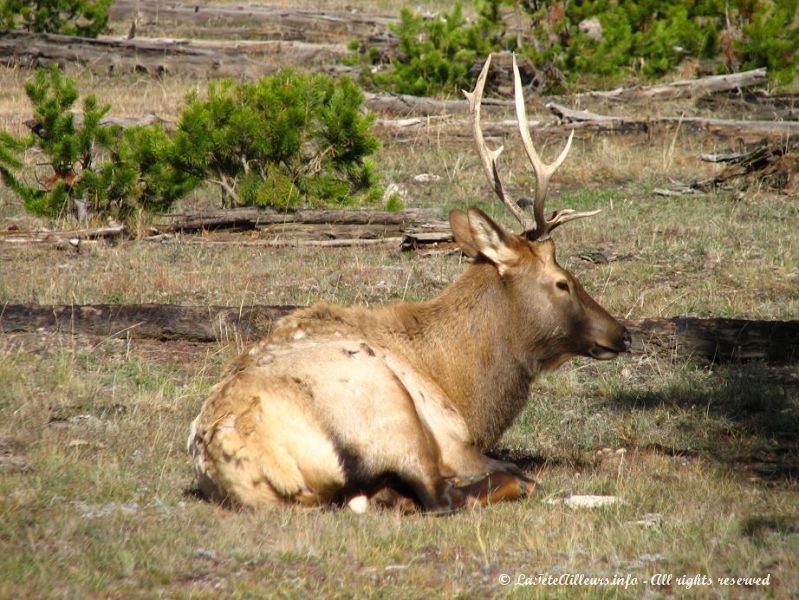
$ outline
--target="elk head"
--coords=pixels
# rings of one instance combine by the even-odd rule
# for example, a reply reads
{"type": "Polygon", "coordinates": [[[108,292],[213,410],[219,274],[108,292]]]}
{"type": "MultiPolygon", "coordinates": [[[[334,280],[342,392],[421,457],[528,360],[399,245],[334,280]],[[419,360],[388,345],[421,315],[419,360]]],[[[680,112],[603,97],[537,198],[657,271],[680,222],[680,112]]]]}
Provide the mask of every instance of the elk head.
{"type": "Polygon", "coordinates": [[[474,137],[484,172],[498,197],[520,223],[523,231],[519,234],[510,233],[495,223],[479,209],[472,208],[466,213],[454,210],[450,216],[454,235],[464,253],[475,258],[493,263],[508,287],[514,288],[514,296],[520,300],[516,305],[527,314],[516,315],[516,323],[535,332],[535,337],[530,341],[540,354],[533,358],[546,369],[554,368],[572,356],[581,355],[603,360],[614,358],[619,353],[629,350],[631,343],[629,332],[587,293],[576,278],[556,263],[554,243],[549,234],[556,228],[569,221],[594,215],[601,211],[579,212],[568,209],[553,212],[548,218],[545,214],[544,206],[549,180],[566,159],[574,136],[573,129],[565,147],[555,161],[549,164],[543,162],[536,151],[530,135],[519,72],[514,54],[513,59],[516,115],[523,146],[536,176],[536,183],[532,219],[506,192],[500,178],[497,160],[504,147],[491,150],[486,144],[480,124],[480,106],[491,58],[489,54],[472,93],[464,92],[470,104],[474,137]]]}

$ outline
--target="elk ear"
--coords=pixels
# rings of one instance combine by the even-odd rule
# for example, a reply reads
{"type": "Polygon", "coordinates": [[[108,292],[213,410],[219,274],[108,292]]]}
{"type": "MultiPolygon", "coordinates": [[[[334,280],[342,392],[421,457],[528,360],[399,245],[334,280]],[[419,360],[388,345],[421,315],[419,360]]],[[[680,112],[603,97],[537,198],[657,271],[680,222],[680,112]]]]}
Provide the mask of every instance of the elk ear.
{"type": "Polygon", "coordinates": [[[479,250],[475,244],[467,215],[463,212],[459,210],[452,210],[449,215],[450,225],[456,242],[464,254],[474,259],[479,254],[479,250]]]}
{"type": "Polygon", "coordinates": [[[509,233],[478,208],[473,207],[468,210],[468,222],[472,237],[472,244],[476,247],[477,251],[496,266],[500,275],[504,275],[510,265],[517,261],[518,256],[513,239],[509,233]]]}

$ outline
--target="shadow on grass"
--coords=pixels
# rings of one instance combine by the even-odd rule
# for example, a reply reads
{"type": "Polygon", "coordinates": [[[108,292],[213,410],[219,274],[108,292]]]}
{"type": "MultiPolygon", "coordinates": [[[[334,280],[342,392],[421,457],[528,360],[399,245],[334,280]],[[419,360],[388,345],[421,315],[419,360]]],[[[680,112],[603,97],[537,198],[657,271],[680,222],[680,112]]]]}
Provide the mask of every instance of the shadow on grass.
{"type": "Polygon", "coordinates": [[[658,410],[684,415],[678,425],[684,445],[680,447],[657,443],[643,443],[640,448],[679,456],[708,457],[774,484],[797,484],[799,480],[799,367],[773,367],[765,364],[749,363],[721,367],[702,377],[676,376],[657,389],[650,386],[618,390],[607,400],[610,406],[621,411],[637,410],[650,411],[658,410]]]}

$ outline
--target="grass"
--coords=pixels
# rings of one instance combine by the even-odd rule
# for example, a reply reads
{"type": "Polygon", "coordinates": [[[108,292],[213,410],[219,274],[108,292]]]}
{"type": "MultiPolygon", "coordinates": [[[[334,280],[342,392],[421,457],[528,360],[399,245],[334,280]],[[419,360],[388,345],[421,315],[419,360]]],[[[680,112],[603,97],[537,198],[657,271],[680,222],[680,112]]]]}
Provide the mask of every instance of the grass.
{"type": "MultiPolygon", "coordinates": [[[[81,596],[170,596],[405,597],[511,595],[551,598],[547,590],[498,584],[500,575],[579,573],[647,579],[654,573],[714,576],[772,576],[771,587],[758,590],[787,598],[799,583],[795,476],[763,467],[797,463],[797,382],[740,384],[764,375],[758,368],[705,370],[684,364],[666,365],[630,359],[606,365],[584,362],[547,377],[537,386],[528,409],[503,441],[543,485],[529,501],[445,517],[405,516],[389,511],[357,516],[345,510],[288,510],[255,514],[224,509],[196,499],[183,446],[187,426],[232,347],[172,345],[114,339],[97,341],[47,335],[5,336],[3,346],[0,437],[31,462],[27,470],[5,470],[0,477],[0,595],[7,597],[81,596]],[[604,509],[576,510],[544,501],[571,493],[619,495],[625,503],[604,509]]],[[[681,595],[681,589],[640,585],[625,590],[605,588],[559,589],[562,597],[638,597],[644,590],[681,595]]]]}
{"type": "MultiPolygon", "coordinates": [[[[799,377],[796,367],[695,365],[661,355],[628,357],[608,363],[575,360],[536,383],[526,410],[498,445],[500,454],[516,459],[541,483],[530,500],[437,518],[384,511],[357,515],[345,510],[292,510],[252,513],[218,507],[196,498],[185,444],[189,423],[239,343],[207,344],[58,335],[42,332],[0,335],[0,597],[275,597],[480,598],[792,597],[799,588],[799,377]],[[538,574],[619,577],[629,585],[538,586],[538,574]],[[623,502],[601,509],[571,509],[556,500],[570,494],[615,494],[623,502]],[[771,575],[769,586],[723,586],[716,578],[771,575]],[[693,585],[696,574],[713,578],[712,586],[693,585]]],[[[663,199],[651,193],[673,178],[688,182],[715,172],[698,154],[726,149],[722,143],[681,130],[678,135],[581,137],[553,183],[551,207],[602,208],[601,214],[557,231],[558,257],[614,315],[629,318],[683,315],[799,319],[799,215],[794,197],[762,190],[663,199]],[[597,265],[580,258],[598,251],[618,260],[597,265]]],[[[48,247],[0,248],[0,303],[53,303],[306,304],[318,300],[369,303],[430,298],[463,270],[459,256],[414,257],[381,250],[330,250],[168,246],[133,240],[120,245],[84,244],[80,254],[48,247]]],[[[513,225],[488,190],[471,143],[418,136],[412,143],[386,138],[378,163],[387,180],[406,189],[408,206],[463,207],[477,203],[509,225],[513,225]],[[425,171],[441,178],[422,185],[412,177],[425,171]]],[[[186,92],[205,89],[205,81],[185,78],[102,77],[75,69],[79,87],[112,104],[116,115],[137,116],[152,110],[166,119],[176,119],[186,92]]],[[[0,126],[20,134],[30,111],[20,87],[29,72],[0,68],[0,126]]],[[[517,140],[489,140],[507,147],[501,163],[506,184],[515,195],[529,193],[531,177],[517,140]]],[[[6,189],[0,189],[0,228],[67,225],[31,219],[6,189]]],[[[215,193],[203,189],[179,208],[211,205],[215,193]]],[[[658,104],[646,110],[677,115],[686,106],[658,104]]],[[[546,159],[557,153],[560,141],[542,142],[546,159]]]]}

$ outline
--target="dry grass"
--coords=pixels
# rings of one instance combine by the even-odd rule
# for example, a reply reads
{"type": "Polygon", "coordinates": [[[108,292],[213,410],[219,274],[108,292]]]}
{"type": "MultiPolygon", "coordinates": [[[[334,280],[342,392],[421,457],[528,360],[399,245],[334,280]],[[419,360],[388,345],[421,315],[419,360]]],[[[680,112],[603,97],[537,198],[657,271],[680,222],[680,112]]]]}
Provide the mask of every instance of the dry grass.
{"type": "MultiPolygon", "coordinates": [[[[537,382],[528,407],[499,445],[541,481],[540,491],[525,502],[439,518],[379,512],[358,516],[344,510],[249,513],[221,508],[196,499],[184,446],[188,425],[237,344],[201,345],[38,334],[0,336],[0,597],[398,597],[409,598],[515,596],[532,598],[741,597],[791,598],[799,587],[799,445],[799,381],[796,370],[753,365],[710,368],[645,356],[604,363],[577,361],[537,382]],[[515,585],[519,577],[541,574],[636,577],[631,586],[548,587],[515,585]],[[713,577],[772,576],[769,587],[688,587],[675,578],[699,574],[713,577]],[[577,510],[544,502],[570,494],[616,494],[624,503],[603,509],[577,510]],[[656,572],[674,575],[670,585],[645,584],[656,572]],[[499,575],[508,573],[513,584],[503,588],[499,575]]],[[[664,200],[651,192],[672,178],[689,181],[713,172],[697,155],[719,149],[718,142],[682,131],[676,136],[583,138],[555,182],[553,207],[603,208],[600,216],[568,226],[556,234],[560,259],[612,313],[630,318],[681,315],[795,319],[799,313],[799,215],[794,197],[759,191],[664,200]],[[596,250],[619,260],[599,266],[579,258],[596,250]]],[[[460,257],[417,258],[386,251],[347,249],[326,251],[176,246],[129,242],[116,246],[86,244],[80,255],[47,247],[0,248],[0,303],[157,302],[230,305],[308,303],[318,300],[370,303],[429,298],[463,270],[460,257]]],[[[421,138],[410,144],[386,140],[378,163],[388,179],[406,188],[408,205],[462,207],[476,203],[511,224],[490,197],[471,144],[421,138]],[[442,177],[434,183],[417,184],[412,177],[425,171],[442,177]]],[[[205,82],[179,79],[105,78],[75,70],[80,87],[113,104],[115,114],[135,116],[151,111],[175,119],[185,93],[205,82]]],[[[0,126],[18,132],[29,110],[20,86],[29,73],[0,69],[0,126]]],[[[513,192],[529,190],[530,176],[516,141],[508,140],[502,168],[513,192]]],[[[52,225],[24,216],[17,201],[0,188],[0,227],[52,225]]],[[[181,207],[207,205],[212,195],[204,190],[181,207]]]]}

